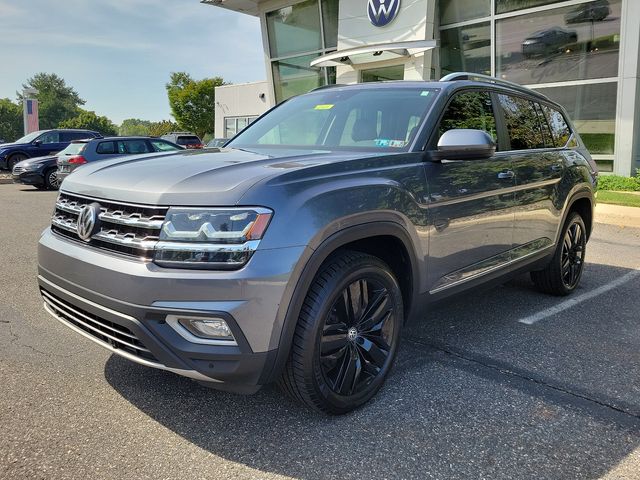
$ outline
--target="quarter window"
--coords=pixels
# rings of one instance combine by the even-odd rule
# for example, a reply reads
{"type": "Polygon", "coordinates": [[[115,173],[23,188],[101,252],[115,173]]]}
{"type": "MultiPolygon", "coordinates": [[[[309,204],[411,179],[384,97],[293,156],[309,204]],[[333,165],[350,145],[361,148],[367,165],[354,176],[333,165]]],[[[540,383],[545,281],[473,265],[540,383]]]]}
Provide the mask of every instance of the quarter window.
{"type": "Polygon", "coordinates": [[[571,136],[571,131],[563,116],[560,112],[545,105],[542,105],[542,110],[550,127],[554,140],[555,145],[558,147],[564,147],[568,142],[571,136]]]}
{"type": "Polygon", "coordinates": [[[474,129],[486,131],[495,141],[497,141],[496,123],[492,105],[491,97],[488,92],[474,91],[471,91],[457,94],[448,105],[440,124],[438,131],[438,137],[449,130],[456,129],[474,129]]]}
{"type": "Polygon", "coordinates": [[[513,150],[521,150],[541,148],[545,146],[541,128],[540,121],[533,102],[520,97],[516,97],[508,95],[498,94],[499,104],[503,114],[510,142],[510,148],[513,150]]]}

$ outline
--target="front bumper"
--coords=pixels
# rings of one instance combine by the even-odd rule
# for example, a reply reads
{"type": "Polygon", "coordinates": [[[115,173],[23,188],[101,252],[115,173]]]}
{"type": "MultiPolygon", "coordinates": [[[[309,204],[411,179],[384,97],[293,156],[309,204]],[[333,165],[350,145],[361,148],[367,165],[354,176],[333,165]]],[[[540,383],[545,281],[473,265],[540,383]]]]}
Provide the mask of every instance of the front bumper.
{"type": "Polygon", "coordinates": [[[160,268],[154,264],[106,253],[59,237],[47,229],[41,238],[39,246],[39,282],[47,310],[64,324],[117,354],[141,364],[170,371],[207,383],[212,387],[248,394],[258,389],[270,376],[277,347],[273,339],[279,339],[281,326],[275,319],[292,268],[304,249],[298,247],[256,252],[246,268],[231,272],[209,272],[160,268]],[[196,344],[188,341],[165,321],[167,315],[189,315],[221,317],[227,321],[237,341],[237,346],[196,344]]]}
{"type": "Polygon", "coordinates": [[[27,185],[39,186],[44,185],[44,178],[41,171],[24,171],[18,174],[12,174],[13,183],[17,183],[27,185]]]}

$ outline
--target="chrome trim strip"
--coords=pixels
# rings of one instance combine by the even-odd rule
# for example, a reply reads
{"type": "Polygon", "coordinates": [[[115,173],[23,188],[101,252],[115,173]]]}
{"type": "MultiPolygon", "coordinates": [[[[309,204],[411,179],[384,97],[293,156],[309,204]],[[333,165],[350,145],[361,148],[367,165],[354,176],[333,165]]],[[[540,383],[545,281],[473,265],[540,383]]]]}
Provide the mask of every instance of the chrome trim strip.
{"type": "MultiPolygon", "coordinates": [[[[180,316],[172,315],[168,315],[165,319],[166,323],[172,327],[176,332],[186,340],[192,343],[210,345],[233,346],[237,346],[236,340],[207,339],[195,336],[179,323],[180,316]]],[[[224,318],[215,317],[215,315],[197,317],[199,316],[187,315],[183,315],[184,317],[193,319],[196,318],[208,319],[217,318],[224,321],[224,318]]]]}
{"type": "Polygon", "coordinates": [[[141,208],[145,209],[162,210],[167,210],[170,208],[167,206],[162,206],[143,204],[139,204],[117,201],[101,198],[91,197],[74,193],[61,190],[59,194],[64,195],[71,197],[75,197],[100,203],[107,203],[113,205],[120,205],[141,208]]]}
{"type": "Polygon", "coordinates": [[[81,211],[81,207],[78,207],[70,204],[70,202],[61,203],[60,201],[57,201],[55,205],[56,209],[57,209],[70,213],[74,214],[79,215],[81,211]]]}
{"type": "Polygon", "coordinates": [[[146,221],[143,216],[142,218],[131,217],[131,215],[127,215],[117,216],[107,211],[99,214],[99,219],[104,222],[127,226],[131,226],[159,230],[164,222],[164,219],[158,220],[151,220],[152,216],[146,221]]]}
{"type": "Polygon", "coordinates": [[[152,251],[157,243],[157,240],[138,239],[129,237],[119,237],[102,231],[95,234],[91,237],[91,240],[98,240],[122,246],[134,248],[142,250],[152,251]]]}
{"type": "Polygon", "coordinates": [[[77,223],[71,220],[66,220],[58,218],[54,216],[53,218],[52,216],[52,224],[55,226],[60,228],[77,234],[77,223]]]}
{"type": "Polygon", "coordinates": [[[49,297],[45,297],[45,304],[51,308],[55,310],[59,310],[70,317],[72,317],[74,321],[81,324],[85,327],[101,335],[105,336],[109,338],[115,342],[126,346],[133,349],[145,352],[151,352],[144,347],[140,347],[126,341],[113,336],[108,333],[104,332],[97,328],[81,320],[68,312],[63,308],[50,301],[49,297]]]}
{"type": "Polygon", "coordinates": [[[120,349],[115,349],[110,345],[98,339],[72,324],[59,317],[49,309],[48,305],[44,302],[44,307],[46,311],[62,324],[111,352],[141,365],[167,371],[196,380],[221,383],[221,381],[204,375],[196,371],[179,369],[168,367],[162,364],[143,359],[120,349]]]}
{"type": "MultiPolygon", "coordinates": [[[[95,323],[116,333],[124,335],[135,340],[139,340],[135,335],[124,332],[103,324],[99,322],[76,310],[76,309],[69,305],[64,304],[63,302],[55,298],[50,294],[46,291],[42,290],[41,293],[44,296],[49,300],[54,303],[56,308],[65,309],[70,311],[76,314],[81,316],[90,322],[95,323]]],[[[143,350],[148,351],[146,348],[143,350]]]]}
{"type": "Polygon", "coordinates": [[[241,244],[222,244],[177,242],[159,241],[155,244],[156,251],[176,251],[216,253],[233,253],[254,252],[258,247],[260,240],[251,240],[241,244]]]}

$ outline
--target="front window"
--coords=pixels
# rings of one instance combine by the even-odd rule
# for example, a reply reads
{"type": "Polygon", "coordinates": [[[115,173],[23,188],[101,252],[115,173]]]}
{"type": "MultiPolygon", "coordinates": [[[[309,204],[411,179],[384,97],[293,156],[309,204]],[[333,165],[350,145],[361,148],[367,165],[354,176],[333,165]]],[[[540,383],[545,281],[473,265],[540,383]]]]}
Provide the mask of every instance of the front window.
{"type": "Polygon", "coordinates": [[[323,90],[291,99],[255,122],[233,139],[227,146],[234,148],[287,146],[316,149],[340,149],[406,151],[415,137],[424,118],[436,95],[436,90],[420,88],[377,88],[365,89],[347,88],[323,90]]]}

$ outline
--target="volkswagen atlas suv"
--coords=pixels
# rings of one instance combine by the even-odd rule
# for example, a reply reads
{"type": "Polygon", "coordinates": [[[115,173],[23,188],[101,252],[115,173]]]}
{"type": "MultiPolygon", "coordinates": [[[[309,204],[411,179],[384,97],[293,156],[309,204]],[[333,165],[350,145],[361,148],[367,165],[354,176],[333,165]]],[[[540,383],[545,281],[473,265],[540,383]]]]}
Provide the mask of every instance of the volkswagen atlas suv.
{"type": "Polygon", "coordinates": [[[40,238],[38,280],[46,310],[75,332],[136,363],[181,374],[218,389],[250,393],[271,382],[278,382],[286,393],[315,409],[337,415],[366,403],[381,387],[392,366],[404,324],[428,315],[429,305],[462,292],[528,272],[537,288],[551,295],[567,295],[579,288],[593,216],[597,168],[563,108],[539,93],[503,81],[472,74],[452,74],[437,82],[389,82],[327,87],[287,100],[258,119],[221,149],[118,158],[86,165],[64,180],[51,223],[40,238]]]}

